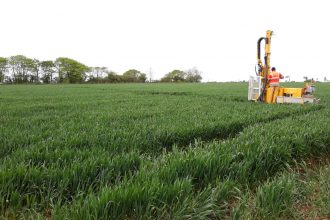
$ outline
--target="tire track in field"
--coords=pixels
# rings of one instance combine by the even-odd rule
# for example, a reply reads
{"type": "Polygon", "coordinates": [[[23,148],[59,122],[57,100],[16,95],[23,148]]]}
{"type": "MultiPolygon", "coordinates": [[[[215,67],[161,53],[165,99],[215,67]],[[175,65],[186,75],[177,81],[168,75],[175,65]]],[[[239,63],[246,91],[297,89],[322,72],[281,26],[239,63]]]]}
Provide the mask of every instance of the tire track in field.
{"type": "Polygon", "coordinates": [[[151,96],[149,95],[156,96],[162,96],[169,97],[167,96],[184,97],[194,97],[210,99],[218,101],[229,102],[246,102],[246,98],[241,96],[237,96],[233,95],[229,96],[220,96],[217,94],[202,94],[193,92],[171,91],[173,92],[167,91],[166,92],[160,91],[130,91],[131,94],[138,95],[147,96],[145,95],[151,96]]]}
{"type": "Polygon", "coordinates": [[[271,115],[269,117],[253,122],[242,122],[234,123],[228,127],[221,126],[219,127],[207,129],[204,128],[198,131],[193,131],[189,134],[184,137],[180,136],[180,141],[179,143],[174,140],[170,140],[162,139],[162,137],[159,138],[162,145],[167,151],[171,151],[174,145],[183,150],[195,145],[192,143],[199,142],[203,142],[203,144],[210,142],[217,141],[223,141],[234,138],[242,132],[245,128],[259,124],[264,123],[269,123],[276,120],[284,119],[290,117],[300,116],[311,112],[318,111],[326,107],[322,105],[317,105],[305,110],[301,110],[279,114],[271,115]]]}

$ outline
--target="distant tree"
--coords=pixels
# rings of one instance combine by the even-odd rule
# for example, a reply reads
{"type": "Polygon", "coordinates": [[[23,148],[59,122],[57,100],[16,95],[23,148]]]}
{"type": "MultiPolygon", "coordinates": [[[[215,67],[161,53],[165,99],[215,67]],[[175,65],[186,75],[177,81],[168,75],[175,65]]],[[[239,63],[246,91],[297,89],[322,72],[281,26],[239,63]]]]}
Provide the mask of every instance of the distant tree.
{"type": "Polygon", "coordinates": [[[201,82],[202,78],[201,74],[202,74],[198,69],[194,67],[194,68],[188,70],[186,73],[185,81],[188,82],[201,82]]]}
{"type": "Polygon", "coordinates": [[[41,80],[42,78],[43,83],[52,83],[54,74],[56,71],[54,62],[50,60],[46,61],[42,61],[40,64],[41,71],[42,75],[41,80]]]}
{"type": "Polygon", "coordinates": [[[186,73],[186,72],[179,70],[174,70],[168,73],[162,78],[161,77],[161,82],[183,82],[185,81],[186,73]]]}
{"type": "Polygon", "coordinates": [[[6,58],[2,57],[0,57],[0,83],[4,82],[6,70],[7,70],[7,62],[8,62],[6,58]]]}
{"type": "Polygon", "coordinates": [[[33,72],[34,68],[34,62],[33,60],[22,55],[15,55],[17,56],[13,56],[9,57],[8,62],[9,67],[13,75],[13,82],[16,83],[28,83],[31,77],[31,73],[33,72]]]}
{"type": "Polygon", "coordinates": [[[107,80],[108,78],[108,82],[113,83],[118,83],[123,82],[123,77],[112,71],[109,71],[108,73],[107,80]]]}
{"type": "Polygon", "coordinates": [[[147,77],[145,73],[141,73],[138,77],[138,82],[140,82],[145,83],[147,79],[147,77]]]}
{"type": "Polygon", "coordinates": [[[83,64],[79,62],[72,59],[63,57],[60,57],[56,59],[55,64],[58,74],[58,79],[60,83],[80,83],[84,81],[86,77],[86,73],[90,71],[90,68],[83,64]]]}
{"type": "Polygon", "coordinates": [[[91,72],[89,76],[89,82],[97,83],[104,82],[103,78],[105,78],[103,77],[107,74],[108,70],[107,67],[92,67],[91,70],[91,72]]]}
{"type": "Polygon", "coordinates": [[[37,83],[41,82],[40,81],[40,74],[41,70],[40,61],[37,59],[33,59],[32,67],[31,69],[30,82],[37,83]]]}
{"type": "Polygon", "coordinates": [[[144,83],[146,81],[147,77],[145,73],[141,73],[140,71],[133,69],[129,69],[131,70],[126,71],[122,76],[123,81],[126,82],[142,82],[144,83]]]}

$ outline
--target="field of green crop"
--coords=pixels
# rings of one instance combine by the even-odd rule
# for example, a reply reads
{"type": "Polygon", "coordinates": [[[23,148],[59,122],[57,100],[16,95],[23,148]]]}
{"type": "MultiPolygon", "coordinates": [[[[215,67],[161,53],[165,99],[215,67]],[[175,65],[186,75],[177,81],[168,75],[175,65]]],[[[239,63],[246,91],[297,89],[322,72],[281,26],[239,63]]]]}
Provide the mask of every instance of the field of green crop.
{"type": "MultiPolygon", "coordinates": [[[[315,105],[271,105],[247,102],[247,83],[203,83],[199,84],[155,84],[39,85],[0,85],[0,218],[61,219],[214,219],[231,218],[235,219],[256,218],[293,218],[287,207],[298,199],[283,189],[295,189],[290,170],[312,158],[328,158],[330,154],[330,84],[318,83],[316,95],[322,101],[315,105]],[[244,198],[255,198],[255,213],[247,212],[244,198]],[[284,192],[288,194],[285,201],[281,196],[284,192]],[[277,204],[282,198],[284,204],[277,204]]],[[[297,83],[289,86],[303,86],[297,83]]],[[[329,213],[322,213],[328,218],[329,213]]]]}

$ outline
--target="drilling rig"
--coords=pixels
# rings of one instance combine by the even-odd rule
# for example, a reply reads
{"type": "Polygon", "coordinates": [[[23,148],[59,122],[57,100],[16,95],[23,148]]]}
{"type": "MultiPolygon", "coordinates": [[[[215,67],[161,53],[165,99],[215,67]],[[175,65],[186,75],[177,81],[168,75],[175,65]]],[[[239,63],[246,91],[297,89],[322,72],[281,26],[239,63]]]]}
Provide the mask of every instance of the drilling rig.
{"type": "Polygon", "coordinates": [[[300,104],[311,103],[315,103],[319,101],[313,96],[315,89],[313,80],[306,80],[304,88],[292,88],[280,87],[274,90],[271,86],[269,82],[270,72],[271,69],[270,60],[271,39],[274,31],[268,30],[266,33],[266,37],[262,37],[258,39],[257,44],[257,63],[255,69],[256,75],[249,78],[248,99],[250,101],[270,103],[296,103],[300,104]],[[261,44],[264,40],[264,56],[262,61],[261,54],[261,44]]]}

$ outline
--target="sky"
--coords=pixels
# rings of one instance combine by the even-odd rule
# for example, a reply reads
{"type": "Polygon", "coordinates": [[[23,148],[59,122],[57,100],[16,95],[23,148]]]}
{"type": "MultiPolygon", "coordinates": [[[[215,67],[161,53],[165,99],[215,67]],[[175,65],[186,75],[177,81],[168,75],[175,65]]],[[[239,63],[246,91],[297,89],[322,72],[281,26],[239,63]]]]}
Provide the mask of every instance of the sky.
{"type": "Polygon", "coordinates": [[[133,68],[149,74],[151,69],[153,79],[158,79],[174,69],[186,70],[195,67],[202,72],[203,82],[216,81],[235,81],[248,80],[249,76],[255,74],[254,69],[256,62],[257,40],[265,35],[267,30],[273,30],[275,34],[272,39],[271,58],[271,65],[276,67],[279,72],[293,80],[302,81],[304,76],[324,81],[324,77],[330,78],[330,54],[329,1],[325,0],[226,0],[71,0],[1,0],[1,13],[0,56],[7,57],[20,54],[42,60],[54,60],[58,57],[69,57],[90,66],[104,66],[120,74],[133,68]]]}

